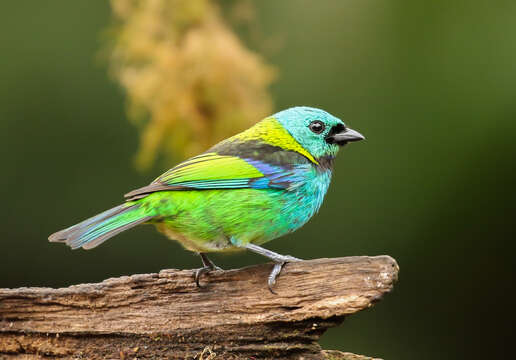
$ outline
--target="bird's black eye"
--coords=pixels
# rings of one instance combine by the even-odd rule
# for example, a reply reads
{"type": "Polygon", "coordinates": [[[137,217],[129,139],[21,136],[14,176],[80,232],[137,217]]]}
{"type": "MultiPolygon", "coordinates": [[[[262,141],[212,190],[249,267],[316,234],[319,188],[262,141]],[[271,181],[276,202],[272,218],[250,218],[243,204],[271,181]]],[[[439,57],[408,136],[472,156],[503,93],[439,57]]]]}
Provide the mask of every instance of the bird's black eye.
{"type": "Polygon", "coordinates": [[[325,125],[322,121],[318,120],[314,120],[316,121],[312,121],[309,125],[309,129],[313,132],[317,134],[318,134],[322,133],[325,129],[325,125]]]}

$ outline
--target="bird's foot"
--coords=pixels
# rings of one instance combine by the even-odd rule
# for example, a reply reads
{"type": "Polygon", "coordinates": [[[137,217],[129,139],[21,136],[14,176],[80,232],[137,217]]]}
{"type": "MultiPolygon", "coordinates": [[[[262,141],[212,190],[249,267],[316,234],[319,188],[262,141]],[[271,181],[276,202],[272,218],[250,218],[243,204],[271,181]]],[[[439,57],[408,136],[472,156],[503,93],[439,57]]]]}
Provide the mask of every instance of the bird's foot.
{"type": "Polygon", "coordinates": [[[200,277],[204,274],[208,273],[215,270],[222,270],[220,267],[216,266],[212,268],[213,267],[208,267],[206,266],[195,270],[194,272],[194,276],[195,282],[198,288],[199,288],[203,287],[200,285],[200,277]]]}
{"type": "Polygon", "coordinates": [[[203,253],[198,253],[201,257],[204,266],[201,268],[195,270],[194,275],[195,282],[198,288],[202,288],[199,281],[201,276],[212,271],[218,270],[222,271],[223,269],[217,266],[203,253]]]}
{"type": "Polygon", "coordinates": [[[249,250],[266,257],[274,261],[274,266],[268,278],[268,286],[271,293],[276,294],[272,288],[274,285],[278,276],[280,273],[284,265],[289,262],[293,262],[302,261],[302,259],[295,258],[289,255],[282,255],[261,247],[257,245],[251,243],[244,246],[249,250]]]}
{"type": "Polygon", "coordinates": [[[273,287],[275,285],[277,277],[278,277],[282,269],[286,263],[291,262],[302,261],[302,259],[300,259],[287,255],[286,256],[282,256],[281,260],[277,261],[276,261],[272,270],[268,278],[268,286],[271,293],[276,294],[278,293],[274,292],[273,287]]]}

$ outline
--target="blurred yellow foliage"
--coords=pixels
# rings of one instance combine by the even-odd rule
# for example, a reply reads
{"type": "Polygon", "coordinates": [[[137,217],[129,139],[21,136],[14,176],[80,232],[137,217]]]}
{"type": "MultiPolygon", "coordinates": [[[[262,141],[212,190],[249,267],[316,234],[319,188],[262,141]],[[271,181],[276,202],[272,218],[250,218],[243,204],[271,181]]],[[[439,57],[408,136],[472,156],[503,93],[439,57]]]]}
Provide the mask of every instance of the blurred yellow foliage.
{"type": "Polygon", "coordinates": [[[158,154],[163,154],[168,157],[186,157],[203,151],[216,142],[246,128],[272,112],[272,103],[268,88],[275,76],[275,69],[269,65],[257,54],[244,47],[238,38],[225,23],[217,6],[210,0],[111,0],[114,19],[109,57],[112,73],[127,92],[130,117],[142,124],[142,131],[140,147],[136,160],[137,166],[143,170],[153,164],[158,154]]]}

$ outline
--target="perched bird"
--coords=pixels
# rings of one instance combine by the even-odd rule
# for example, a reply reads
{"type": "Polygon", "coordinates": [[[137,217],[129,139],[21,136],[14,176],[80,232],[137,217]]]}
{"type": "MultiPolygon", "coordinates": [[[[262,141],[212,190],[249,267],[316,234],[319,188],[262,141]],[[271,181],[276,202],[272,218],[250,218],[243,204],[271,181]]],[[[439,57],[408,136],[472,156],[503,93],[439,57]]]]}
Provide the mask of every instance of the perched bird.
{"type": "Polygon", "coordinates": [[[340,147],[348,143],[365,139],[361,134],[347,127],[341,120],[322,110],[309,107],[295,107],[277,113],[259,122],[247,130],[217,144],[205,152],[183,162],[164,173],[149,185],[125,194],[126,202],[73,226],[55,233],[48,238],[52,242],[64,242],[73,249],[82,248],[91,249],[123,231],[143,223],[154,224],[158,230],[170,238],[179,241],[183,247],[200,255],[204,266],[195,272],[195,280],[198,286],[200,275],[218,268],[208,259],[206,252],[226,252],[246,249],[272,259],[275,265],[268,279],[268,284],[271,291],[277,277],[285,263],[300,260],[294,257],[281,255],[261,247],[262,244],[296,230],[302,226],[319,210],[330,183],[334,160],[340,147]]]}

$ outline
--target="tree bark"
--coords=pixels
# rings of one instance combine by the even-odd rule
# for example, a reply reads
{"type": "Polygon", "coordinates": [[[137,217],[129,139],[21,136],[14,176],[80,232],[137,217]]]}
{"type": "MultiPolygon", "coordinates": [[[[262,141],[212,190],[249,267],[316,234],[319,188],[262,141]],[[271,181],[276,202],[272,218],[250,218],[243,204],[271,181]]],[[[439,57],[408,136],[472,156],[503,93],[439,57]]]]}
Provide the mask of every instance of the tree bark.
{"type": "Polygon", "coordinates": [[[97,284],[81,284],[59,289],[37,288],[0,289],[0,358],[14,357],[32,359],[49,356],[66,358],[111,359],[255,359],[352,359],[336,352],[322,352],[317,342],[326,329],[339,325],[345,316],[370,307],[392,288],[398,273],[398,267],[394,259],[388,256],[318,259],[287,264],[278,278],[274,294],[269,292],[266,281],[272,264],[258,265],[236,270],[210,272],[201,278],[202,288],[196,288],[191,270],[164,270],[158,273],[127,276],[109,279],[97,284]]]}

